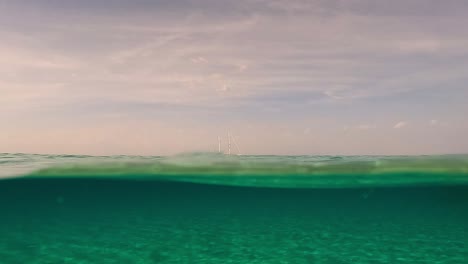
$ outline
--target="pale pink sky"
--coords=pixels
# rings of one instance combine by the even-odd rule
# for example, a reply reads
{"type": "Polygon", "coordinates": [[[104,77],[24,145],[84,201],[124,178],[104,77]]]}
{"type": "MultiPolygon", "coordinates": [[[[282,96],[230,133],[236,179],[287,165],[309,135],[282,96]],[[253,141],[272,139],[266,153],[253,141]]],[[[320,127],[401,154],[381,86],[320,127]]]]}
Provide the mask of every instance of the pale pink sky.
{"type": "Polygon", "coordinates": [[[2,0],[0,4],[0,152],[162,155],[193,151],[211,151],[217,149],[217,135],[224,136],[229,131],[236,137],[243,154],[431,154],[468,152],[468,103],[468,27],[468,1],[407,0],[387,1],[363,0],[289,0],[241,0],[237,1],[193,0],[178,1],[70,0],[2,0]]]}

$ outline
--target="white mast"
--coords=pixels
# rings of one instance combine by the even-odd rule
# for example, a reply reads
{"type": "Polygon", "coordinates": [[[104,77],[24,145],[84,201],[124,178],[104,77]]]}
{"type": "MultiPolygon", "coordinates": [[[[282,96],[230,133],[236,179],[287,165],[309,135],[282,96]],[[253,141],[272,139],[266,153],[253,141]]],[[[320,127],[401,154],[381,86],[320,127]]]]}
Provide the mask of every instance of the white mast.
{"type": "Polygon", "coordinates": [[[231,139],[229,131],[228,134],[228,155],[231,155],[231,139]]]}
{"type": "Polygon", "coordinates": [[[237,155],[242,155],[236,141],[235,142],[235,137],[232,137],[232,141],[237,150],[237,155]]]}
{"type": "Polygon", "coordinates": [[[218,153],[221,153],[221,139],[219,135],[218,138],[218,153]]]}

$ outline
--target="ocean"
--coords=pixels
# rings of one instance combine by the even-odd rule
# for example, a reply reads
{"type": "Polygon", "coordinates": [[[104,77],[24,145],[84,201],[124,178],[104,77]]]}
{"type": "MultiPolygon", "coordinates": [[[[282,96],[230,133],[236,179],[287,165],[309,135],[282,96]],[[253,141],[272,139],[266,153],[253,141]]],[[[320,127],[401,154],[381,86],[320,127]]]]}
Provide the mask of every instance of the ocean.
{"type": "Polygon", "coordinates": [[[416,156],[231,156],[207,153],[184,154],[170,157],[49,155],[9,154],[0,154],[0,263],[250,263],[339,264],[415,263],[468,264],[468,155],[416,156]]]}

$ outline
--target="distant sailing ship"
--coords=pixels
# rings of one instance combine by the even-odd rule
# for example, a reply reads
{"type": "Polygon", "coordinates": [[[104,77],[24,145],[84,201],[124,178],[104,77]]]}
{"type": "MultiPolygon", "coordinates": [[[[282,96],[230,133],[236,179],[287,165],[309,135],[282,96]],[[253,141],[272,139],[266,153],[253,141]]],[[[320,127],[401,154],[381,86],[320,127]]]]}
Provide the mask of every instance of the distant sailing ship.
{"type": "Polygon", "coordinates": [[[242,155],[238,146],[234,138],[234,136],[233,138],[229,132],[228,132],[227,136],[228,140],[228,147],[227,152],[222,153],[221,142],[221,138],[222,137],[218,136],[218,153],[220,154],[229,155],[233,155],[231,149],[231,147],[232,143],[235,147],[237,151],[237,154],[235,155],[242,155]]]}

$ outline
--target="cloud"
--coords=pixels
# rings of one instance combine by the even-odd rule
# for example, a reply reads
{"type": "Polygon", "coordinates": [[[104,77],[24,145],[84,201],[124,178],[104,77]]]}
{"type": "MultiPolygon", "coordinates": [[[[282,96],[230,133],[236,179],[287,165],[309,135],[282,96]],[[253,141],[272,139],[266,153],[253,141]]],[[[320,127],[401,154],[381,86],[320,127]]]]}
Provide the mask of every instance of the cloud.
{"type": "Polygon", "coordinates": [[[404,127],[407,126],[408,123],[403,121],[396,123],[393,128],[395,129],[399,129],[404,127]]]}
{"type": "MultiPolygon", "coordinates": [[[[12,79],[8,82],[13,85],[28,81],[37,83],[39,76],[33,76],[40,70],[42,76],[54,76],[65,84],[66,93],[80,94],[89,89],[88,95],[103,94],[121,100],[153,100],[167,103],[178,102],[193,103],[219,100],[219,92],[226,85],[232,88],[228,96],[256,96],[286,89],[291,93],[322,92],[334,101],[386,96],[411,90],[423,89],[427,86],[441,86],[467,75],[468,65],[465,60],[440,60],[445,56],[456,56],[467,52],[468,40],[465,30],[457,26],[467,20],[462,17],[452,18],[441,13],[442,19],[434,21],[434,16],[419,14],[417,20],[403,12],[409,8],[414,10],[418,1],[409,3],[402,2],[380,6],[368,1],[331,2],[327,4],[322,1],[264,1],[244,0],[224,7],[214,1],[155,2],[139,1],[134,2],[118,1],[110,5],[103,1],[68,2],[40,1],[44,5],[21,5],[22,1],[12,5],[17,12],[42,8],[46,18],[41,24],[40,35],[32,27],[36,25],[34,12],[26,12],[22,21],[6,13],[1,39],[6,43],[3,48],[12,58],[4,59],[0,67],[11,75],[22,75],[21,79],[12,79]],[[118,15],[124,8],[133,11],[123,16],[118,15]],[[21,24],[12,33],[11,23],[21,24]],[[108,15],[103,15],[99,10],[108,7],[108,15]],[[121,87],[132,87],[131,95],[121,87]],[[147,10],[157,12],[157,16],[148,14],[147,10]],[[73,10],[74,16],[65,15],[73,10]],[[451,28],[442,32],[440,27],[451,28]],[[366,10],[367,16],[360,15],[366,10]]],[[[453,3],[463,9],[466,5],[453,3]]],[[[441,6],[432,1],[432,5],[441,6]]]]}

